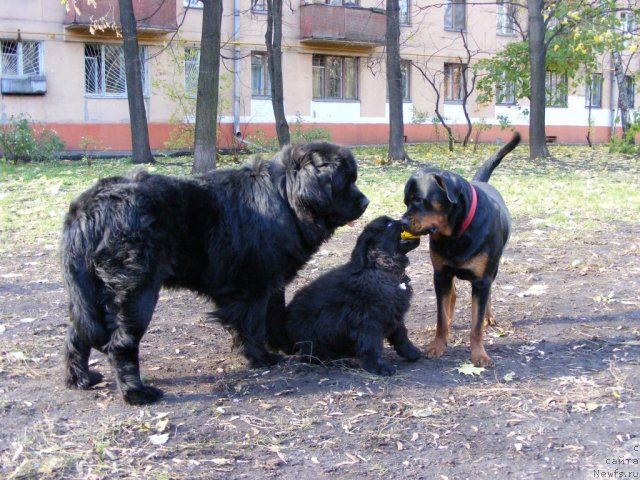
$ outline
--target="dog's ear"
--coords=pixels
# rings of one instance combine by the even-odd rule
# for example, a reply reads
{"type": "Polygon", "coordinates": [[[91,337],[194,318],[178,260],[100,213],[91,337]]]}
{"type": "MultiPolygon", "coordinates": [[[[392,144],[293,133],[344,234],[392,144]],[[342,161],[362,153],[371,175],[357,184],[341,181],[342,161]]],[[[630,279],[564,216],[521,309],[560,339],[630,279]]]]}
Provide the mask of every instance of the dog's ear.
{"type": "Polygon", "coordinates": [[[457,176],[449,174],[448,172],[444,172],[441,174],[434,174],[435,180],[439,187],[444,190],[450,203],[457,204],[457,203],[462,191],[462,184],[457,176]]]}
{"type": "Polygon", "coordinates": [[[366,229],[358,238],[355,246],[351,253],[350,266],[351,273],[356,274],[364,270],[368,263],[368,257],[370,245],[372,239],[372,235],[366,229]]]}

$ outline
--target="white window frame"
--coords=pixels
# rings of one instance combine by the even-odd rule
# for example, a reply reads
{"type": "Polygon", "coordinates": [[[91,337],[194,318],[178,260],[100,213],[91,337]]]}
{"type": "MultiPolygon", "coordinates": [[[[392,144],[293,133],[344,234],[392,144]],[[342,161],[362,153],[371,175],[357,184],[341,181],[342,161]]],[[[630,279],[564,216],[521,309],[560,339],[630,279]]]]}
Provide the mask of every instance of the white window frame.
{"type": "Polygon", "coordinates": [[[195,98],[197,94],[197,90],[200,58],[200,48],[196,47],[185,47],[184,60],[184,78],[185,92],[189,95],[195,98]]]}
{"type": "Polygon", "coordinates": [[[603,92],[604,77],[601,73],[591,74],[591,83],[586,83],[585,94],[585,107],[596,108],[602,108],[603,92]]]}
{"type": "Polygon", "coordinates": [[[444,63],[444,82],[443,86],[444,90],[444,99],[445,103],[452,103],[457,104],[462,103],[464,94],[463,87],[463,76],[466,75],[467,68],[466,64],[451,62],[444,63]],[[458,82],[457,87],[455,80],[456,75],[458,78],[458,82]]]}
{"type": "Polygon", "coordinates": [[[43,42],[35,41],[26,41],[8,40],[2,39],[0,42],[0,76],[5,78],[29,75],[44,75],[44,53],[43,42]],[[35,45],[37,48],[36,56],[37,54],[37,72],[24,72],[25,64],[24,51],[26,45],[35,45]],[[15,44],[16,50],[15,57],[16,73],[7,73],[8,65],[9,62],[6,60],[4,51],[6,47],[4,46],[10,43],[15,44]]]}
{"type": "Polygon", "coordinates": [[[501,80],[496,89],[496,105],[516,105],[515,90],[515,82],[506,78],[506,73],[501,74],[501,80]]]}
{"type": "Polygon", "coordinates": [[[568,108],[568,75],[555,72],[547,71],[545,77],[546,101],[546,108],[568,108]]]}
{"type": "Polygon", "coordinates": [[[444,29],[450,31],[466,31],[466,0],[446,0],[444,12],[444,29]]]}
{"type": "MultiPolygon", "coordinates": [[[[89,98],[127,98],[126,74],[124,63],[124,50],[123,45],[112,44],[86,43],[84,56],[85,64],[85,96],[89,98]],[[106,53],[106,48],[119,49],[121,68],[120,74],[123,85],[122,91],[112,92],[107,92],[107,66],[105,65],[106,53]],[[94,63],[93,67],[94,83],[99,87],[97,92],[91,92],[87,91],[88,83],[87,79],[88,69],[88,62],[94,63]],[[100,54],[100,58],[98,62],[93,62],[93,58],[86,55],[88,46],[92,46],[99,49],[100,54]]],[[[149,79],[148,56],[148,46],[139,46],[140,53],[143,94],[145,97],[149,97],[149,79]]]]}
{"type": "Polygon", "coordinates": [[[399,21],[400,25],[410,25],[410,15],[411,11],[410,6],[410,0],[399,0],[399,21]]]}
{"type": "Polygon", "coordinates": [[[251,0],[251,10],[254,12],[265,13],[268,11],[268,7],[267,0],[251,0]]]}
{"type": "Polygon", "coordinates": [[[257,98],[271,98],[271,85],[268,67],[268,55],[264,52],[252,52],[251,57],[251,75],[252,97],[257,98]]]}
{"type": "Polygon", "coordinates": [[[351,57],[313,54],[312,59],[312,95],[314,100],[322,100],[357,101],[359,93],[359,63],[357,57],[351,57]],[[349,95],[347,91],[350,82],[348,81],[349,65],[353,66],[353,76],[352,80],[354,89],[353,95],[349,95]],[[331,75],[330,67],[326,64],[329,62],[340,62],[339,75],[331,75]],[[331,81],[335,85],[339,81],[340,96],[329,96],[331,81]],[[318,90],[319,95],[315,94],[318,90]]]}
{"type": "Polygon", "coordinates": [[[497,21],[496,28],[496,32],[498,35],[509,36],[516,36],[516,7],[512,0],[497,0],[496,5],[496,17],[497,21]]]}
{"type": "Polygon", "coordinates": [[[185,7],[189,7],[190,9],[194,8],[199,9],[203,9],[204,5],[202,1],[200,0],[183,0],[183,6],[185,7]]]}
{"type": "Polygon", "coordinates": [[[634,14],[631,12],[621,12],[621,22],[620,26],[623,33],[633,34],[635,30],[635,25],[636,23],[634,14]]]}
{"type": "Polygon", "coordinates": [[[400,65],[401,65],[402,85],[402,96],[403,102],[411,102],[411,67],[412,63],[411,60],[401,60],[400,65]]]}

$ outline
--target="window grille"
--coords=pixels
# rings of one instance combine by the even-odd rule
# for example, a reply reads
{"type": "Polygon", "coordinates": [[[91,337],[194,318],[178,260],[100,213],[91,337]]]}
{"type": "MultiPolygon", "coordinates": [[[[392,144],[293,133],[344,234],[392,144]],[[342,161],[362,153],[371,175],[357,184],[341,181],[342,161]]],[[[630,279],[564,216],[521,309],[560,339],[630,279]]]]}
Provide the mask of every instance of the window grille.
{"type": "MultiPolygon", "coordinates": [[[[100,44],[85,44],[85,93],[92,96],[115,97],[126,97],[127,93],[124,51],[122,45],[100,44]]],[[[140,47],[140,57],[143,88],[143,94],[148,95],[147,62],[147,47],[140,47]]]]}
{"type": "Polygon", "coordinates": [[[42,42],[23,42],[8,40],[1,40],[1,47],[2,54],[0,58],[1,68],[1,72],[3,76],[20,76],[24,75],[28,76],[39,75],[43,75],[42,42]]]}

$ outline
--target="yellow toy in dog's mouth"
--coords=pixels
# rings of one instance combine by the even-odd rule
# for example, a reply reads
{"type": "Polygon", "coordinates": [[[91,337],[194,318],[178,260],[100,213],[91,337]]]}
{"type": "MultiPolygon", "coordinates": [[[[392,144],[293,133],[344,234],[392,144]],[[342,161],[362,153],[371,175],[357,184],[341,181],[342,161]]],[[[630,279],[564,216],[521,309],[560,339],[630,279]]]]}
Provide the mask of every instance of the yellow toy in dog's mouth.
{"type": "Polygon", "coordinates": [[[420,236],[415,235],[407,231],[402,231],[401,236],[401,240],[415,240],[420,239],[420,236]]]}

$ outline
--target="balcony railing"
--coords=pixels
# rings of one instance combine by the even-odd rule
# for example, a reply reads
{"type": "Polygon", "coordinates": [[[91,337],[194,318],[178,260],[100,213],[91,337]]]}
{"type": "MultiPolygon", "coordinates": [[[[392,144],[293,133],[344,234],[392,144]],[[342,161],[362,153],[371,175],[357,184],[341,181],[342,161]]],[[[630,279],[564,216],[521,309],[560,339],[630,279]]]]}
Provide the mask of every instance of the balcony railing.
{"type": "Polygon", "coordinates": [[[349,45],[369,47],[373,48],[384,44],[386,32],[386,16],[383,10],[379,9],[364,8],[356,6],[336,6],[321,4],[303,4],[300,8],[300,37],[302,42],[310,44],[333,44],[337,46],[349,45]]]}
{"type": "MultiPolygon", "coordinates": [[[[65,19],[65,28],[77,31],[86,31],[94,29],[102,29],[111,30],[120,24],[119,0],[100,0],[95,3],[95,7],[87,4],[86,0],[76,1],[77,11],[72,7],[67,13],[65,19]]],[[[134,12],[137,22],[137,28],[138,32],[150,34],[161,34],[177,31],[176,12],[176,0],[146,0],[142,2],[133,2],[134,12]]]]}

